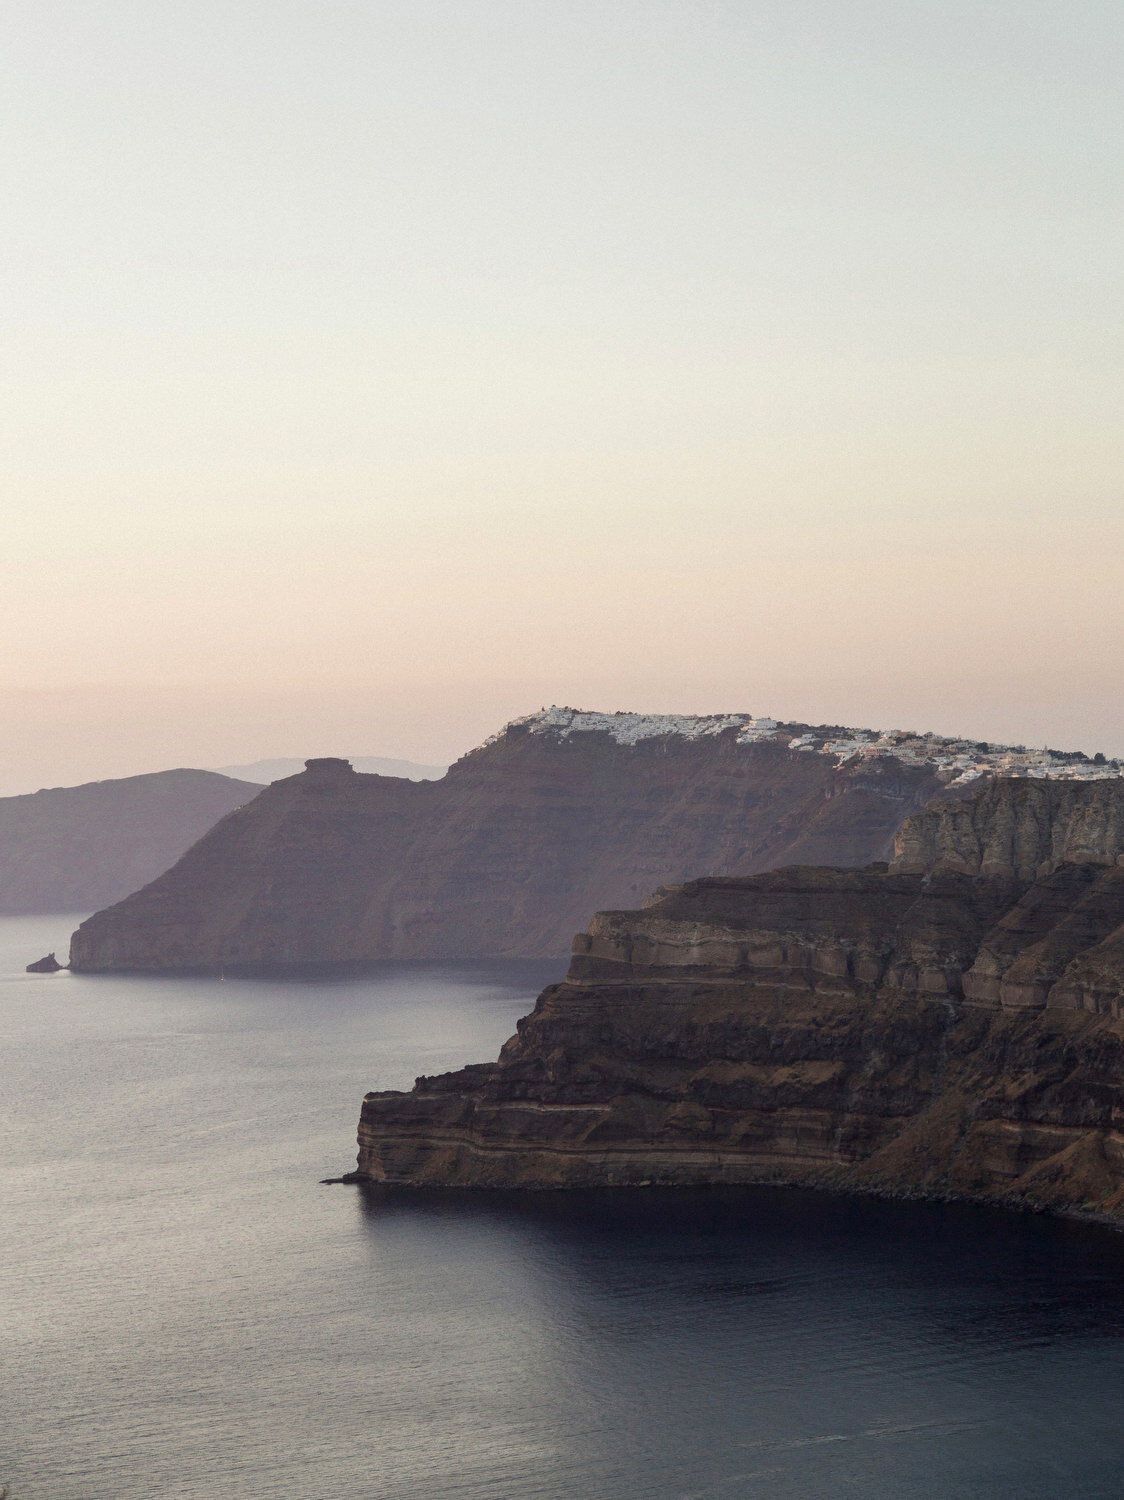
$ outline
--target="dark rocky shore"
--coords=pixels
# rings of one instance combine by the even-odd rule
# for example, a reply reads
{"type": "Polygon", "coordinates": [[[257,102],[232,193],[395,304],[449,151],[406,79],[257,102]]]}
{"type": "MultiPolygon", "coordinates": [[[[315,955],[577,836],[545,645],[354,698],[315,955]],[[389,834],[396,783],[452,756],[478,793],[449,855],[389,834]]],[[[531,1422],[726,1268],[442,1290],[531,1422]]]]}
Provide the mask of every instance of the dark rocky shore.
{"type": "Polygon", "coordinates": [[[1022,783],[1013,794],[985,791],[999,810],[974,848],[941,843],[941,809],[923,813],[898,836],[899,868],[877,865],[853,871],[798,866],[748,878],[703,879],[663,891],[642,910],[602,912],[576,941],[568,976],[545,991],[497,1061],[418,1081],[412,1092],[368,1094],[361,1112],[358,1177],[397,1184],[550,1188],[596,1185],[782,1182],[912,1196],[972,1198],[1115,1219],[1124,1215],[1124,871],[1111,846],[1119,793],[1092,786],[1058,792],[1022,783]],[[921,844],[932,838],[929,870],[909,869],[921,844]],[[1038,876],[1008,856],[1018,848],[1037,860],[1038,876]]]}

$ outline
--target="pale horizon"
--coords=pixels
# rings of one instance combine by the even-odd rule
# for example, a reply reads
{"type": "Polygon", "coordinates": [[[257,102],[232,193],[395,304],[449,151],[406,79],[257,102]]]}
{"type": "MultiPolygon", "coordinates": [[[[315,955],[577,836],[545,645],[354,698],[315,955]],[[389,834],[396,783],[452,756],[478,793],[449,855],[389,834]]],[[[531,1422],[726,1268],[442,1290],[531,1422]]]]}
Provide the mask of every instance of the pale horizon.
{"type": "Polygon", "coordinates": [[[659,712],[741,712],[1124,755],[1124,518],[1119,311],[1124,284],[1118,79],[1124,16],[1108,4],[725,3],[721,0],[428,3],[71,3],[47,0],[14,16],[2,71],[8,183],[5,305],[0,796],[181,765],[217,766],[283,755],[363,754],[445,764],[540,703],[659,712]]]}
{"type": "MultiPolygon", "coordinates": [[[[96,721],[90,713],[91,699],[79,694],[40,694],[8,709],[7,720],[32,726],[23,747],[9,734],[16,751],[7,760],[0,796],[21,795],[43,789],[180,768],[213,769],[269,759],[304,759],[321,755],[386,757],[426,765],[450,765],[505,724],[553,703],[607,712],[678,713],[751,713],[790,722],[822,723],[877,730],[912,729],[999,744],[1101,752],[1111,758],[1124,755],[1118,743],[1046,733],[1049,715],[1026,716],[1042,732],[1024,733],[1017,715],[1008,719],[982,712],[978,720],[943,718],[916,712],[895,715],[817,712],[790,693],[784,705],[756,698],[751,702],[727,702],[698,691],[637,702],[581,700],[562,694],[539,703],[522,702],[487,719],[487,704],[515,701],[490,684],[469,685],[453,703],[452,716],[443,720],[440,699],[411,713],[401,702],[382,719],[358,706],[323,700],[303,746],[293,725],[308,705],[275,699],[237,706],[234,695],[165,693],[163,704],[145,694],[109,694],[110,712],[96,721]],[[277,737],[255,748],[262,725],[275,725],[277,737]],[[230,755],[207,754],[207,747],[235,746],[230,755]],[[176,755],[179,745],[202,747],[196,755],[176,755]]],[[[825,692],[821,701],[846,708],[840,697],[825,692]]],[[[920,706],[924,700],[903,693],[900,702],[920,706]]]]}

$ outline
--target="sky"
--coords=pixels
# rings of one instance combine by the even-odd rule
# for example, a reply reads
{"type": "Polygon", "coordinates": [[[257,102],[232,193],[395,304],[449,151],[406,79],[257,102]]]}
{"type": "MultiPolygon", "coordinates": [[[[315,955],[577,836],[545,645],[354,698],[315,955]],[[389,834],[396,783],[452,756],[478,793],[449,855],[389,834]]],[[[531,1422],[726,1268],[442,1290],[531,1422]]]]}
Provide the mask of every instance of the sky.
{"type": "Polygon", "coordinates": [[[0,794],[163,768],[335,752],[448,762],[511,718],[554,702],[607,710],[736,711],[1124,754],[1124,368],[1122,364],[1124,9],[1108,0],[612,0],[10,0],[0,81],[4,215],[0,224],[0,794]]]}

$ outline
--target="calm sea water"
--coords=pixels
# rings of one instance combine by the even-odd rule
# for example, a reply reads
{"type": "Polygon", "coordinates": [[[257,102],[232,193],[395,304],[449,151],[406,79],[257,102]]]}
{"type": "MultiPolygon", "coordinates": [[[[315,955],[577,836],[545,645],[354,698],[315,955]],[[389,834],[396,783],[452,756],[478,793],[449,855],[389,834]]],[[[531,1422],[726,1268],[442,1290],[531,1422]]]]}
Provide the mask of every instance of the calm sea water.
{"type": "Polygon", "coordinates": [[[778,1190],[523,1195],[409,1194],[319,1183],[351,1167],[359,1098],[368,1087],[407,1086],[416,1073],[493,1056],[552,969],[528,964],[464,969],[391,968],[368,980],[300,984],[27,976],[22,965],[66,940],[73,918],[0,922],[2,1072],[0,1477],[16,1500],[246,1500],[292,1494],[316,1500],[735,1500],[739,1497],[988,1497],[1124,1496],[1124,1237],[1090,1227],[960,1207],[894,1205],[778,1190]]]}

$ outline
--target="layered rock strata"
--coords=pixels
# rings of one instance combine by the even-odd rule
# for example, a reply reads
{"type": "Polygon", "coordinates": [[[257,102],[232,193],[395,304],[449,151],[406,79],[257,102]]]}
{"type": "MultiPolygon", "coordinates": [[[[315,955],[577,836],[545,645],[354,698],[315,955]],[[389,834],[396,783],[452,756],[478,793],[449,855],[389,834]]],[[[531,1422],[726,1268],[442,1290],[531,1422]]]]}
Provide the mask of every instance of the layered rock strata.
{"type": "Polygon", "coordinates": [[[906,873],[879,866],[850,871],[796,867],[743,879],[702,879],[662,893],[644,910],[604,912],[576,939],[568,977],[545,991],[496,1062],[418,1081],[412,1093],[372,1093],[363,1101],[358,1176],[402,1184],[525,1187],[778,1181],[904,1193],[971,1197],[1124,1216],[1124,868],[1064,863],[1035,881],[1014,874],[906,873]]]}
{"type": "Polygon", "coordinates": [[[1010,874],[1028,880],[1065,862],[1124,863],[1124,780],[1107,780],[1091,783],[1021,779],[1006,779],[988,783],[975,795],[963,800],[937,801],[905,823],[895,838],[893,868],[899,871],[955,870],[971,874],[1010,874]]]}
{"type": "Polygon", "coordinates": [[[583,716],[592,722],[555,724],[549,714],[511,726],[453,766],[441,781],[419,782],[355,773],[345,761],[310,761],[308,771],[266,787],[251,805],[225,818],[161,878],[82,924],[71,946],[75,970],[257,970],[298,966],[353,966],[384,959],[566,955],[573,933],[596,908],[634,905],[659,884],[714,872],[749,873],[793,861],[854,865],[888,857],[897,825],[943,788],[937,766],[884,756],[841,758],[790,749],[793,739],[833,745],[834,729],[787,725],[783,732],[737,719],[651,720],[638,716],[583,716]]]}

